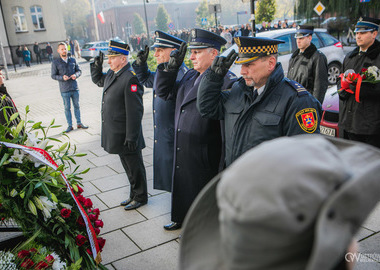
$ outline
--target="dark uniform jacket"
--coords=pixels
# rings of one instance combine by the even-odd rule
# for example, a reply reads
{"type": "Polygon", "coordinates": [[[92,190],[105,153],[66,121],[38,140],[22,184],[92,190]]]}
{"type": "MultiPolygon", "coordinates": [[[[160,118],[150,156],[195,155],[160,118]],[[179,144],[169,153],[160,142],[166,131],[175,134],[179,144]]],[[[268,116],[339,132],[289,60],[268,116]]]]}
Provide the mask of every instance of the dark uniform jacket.
{"type": "MultiPolygon", "coordinates": [[[[140,82],[146,87],[153,88],[153,113],[154,135],[153,160],[153,179],[154,189],[163,190],[171,192],[173,166],[174,144],[174,122],[175,100],[164,100],[156,96],[156,87],[155,72],[151,72],[148,68],[147,64],[140,66],[134,64],[133,62],[132,66],[140,82]]],[[[184,63],[179,70],[176,80],[180,81],[188,69],[184,63]]]]}
{"type": "MultiPolygon", "coordinates": [[[[222,149],[222,143],[220,121],[202,118],[196,107],[197,93],[200,80],[204,73],[200,77],[198,72],[192,69],[187,72],[180,82],[176,82],[177,73],[163,70],[163,65],[159,65],[156,75],[156,92],[158,96],[164,99],[176,99],[174,123],[175,123],[174,160],[172,199],[172,221],[177,222],[183,222],[185,216],[190,206],[200,191],[218,172],[222,149]]],[[[229,88],[237,77],[233,73],[229,73],[221,81],[221,87],[225,88],[229,88]]]]}
{"type": "Polygon", "coordinates": [[[276,69],[273,71],[266,84],[263,92],[253,100],[253,88],[246,86],[243,77],[234,83],[230,91],[221,91],[221,84],[220,79],[215,73],[210,70],[207,71],[199,87],[197,105],[202,116],[206,118],[217,119],[224,119],[225,127],[226,165],[229,165],[245,152],[263,142],[279,137],[307,133],[319,133],[319,126],[321,111],[321,106],[319,102],[299,84],[284,77],[283,70],[281,64],[277,63],[276,69]]]}
{"type": "Polygon", "coordinates": [[[116,73],[110,70],[104,75],[101,69],[96,68],[91,63],[91,71],[92,81],[100,87],[104,87],[103,91],[102,106],[102,123],[101,144],[105,151],[112,154],[123,154],[127,152],[125,145],[127,141],[132,141],[137,143],[137,149],[144,149],[145,143],[142,132],[142,127],[141,123],[144,109],[142,97],[143,95],[143,87],[139,82],[129,63],[116,73]]]}
{"type": "MultiPolygon", "coordinates": [[[[340,106],[339,127],[350,133],[366,135],[371,135],[380,134],[380,84],[362,83],[360,91],[360,103],[355,101],[355,94],[351,94],[345,91],[340,91],[340,106]]],[[[363,68],[367,68],[373,66],[380,68],[380,41],[375,40],[374,44],[368,48],[367,52],[359,52],[359,47],[357,47],[345,57],[343,64],[343,72],[349,69],[353,69],[356,73],[360,73],[363,68]]],[[[338,84],[338,89],[340,89],[340,81],[338,84]]]]}
{"type": "Polygon", "coordinates": [[[328,87],[328,72],[327,59],[325,55],[315,47],[315,46],[312,42],[309,47],[301,54],[299,48],[293,53],[289,62],[287,77],[299,83],[303,86],[322,104],[324,99],[325,94],[328,87]]]}

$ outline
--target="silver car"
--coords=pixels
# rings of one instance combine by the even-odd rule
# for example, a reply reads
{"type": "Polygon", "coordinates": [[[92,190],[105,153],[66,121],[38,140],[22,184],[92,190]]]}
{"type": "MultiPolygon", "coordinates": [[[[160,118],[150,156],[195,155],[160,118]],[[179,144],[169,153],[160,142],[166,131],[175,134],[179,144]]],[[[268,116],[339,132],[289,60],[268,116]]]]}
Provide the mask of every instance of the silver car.
{"type": "Polygon", "coordinates": [[[104,53],[106,56],[108,53],[108,45],[109,43],[105,41],[101,41],[97,42],[92,42],[84,44],[81,51],[81,57],[89,61],[98,55],[100,51],[104,53]]]}
{"type": "MultiPolygon", "coordinates": [[[[315,28],[312,38],[312,43],[321,51],[326,55],[328,64],[328,80],[330,85],[336,84],[340,71],[344,57],[343,47],[340,41],[339,41],[329,34],[328,34],[326,29],[315,28]]],[[[296,41],[294,37],[296,30],[295,28],[285,29],[262,32],[255,35],[258,37],[264,37],[278,39],[286,42],[279,45],[279,56],[278,61],[281,62],[285,75],[287,76],[288,64],[292,54],[297,48],[296,41]]],[[[240,65],[234,65],[229,69],[237,75],[240,75],[240,65]]],[[[232,47],[222,53],[222,56],[227,56],[232,49],[238,52],[238,48],[235,43],[232,47]]]]}

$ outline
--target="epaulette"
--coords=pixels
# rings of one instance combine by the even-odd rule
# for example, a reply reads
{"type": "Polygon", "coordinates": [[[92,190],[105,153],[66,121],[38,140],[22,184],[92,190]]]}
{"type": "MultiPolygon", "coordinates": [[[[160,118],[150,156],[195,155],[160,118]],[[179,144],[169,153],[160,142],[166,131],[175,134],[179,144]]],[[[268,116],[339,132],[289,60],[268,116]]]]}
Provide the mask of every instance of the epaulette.
{"type": "Polygon", "coordinates": [[[308,95],[308,91],[300,84],[297,82],[293,80],[291,80],[285,77],[285,81],[294,89],[297,91],[297,96],[301,96],[308,95]]]}
{"type": "Polygon", "coordinates": [[[135,76],[136,76],[136,73],[132,70],[130,70],[131,73],[135,76]]]}

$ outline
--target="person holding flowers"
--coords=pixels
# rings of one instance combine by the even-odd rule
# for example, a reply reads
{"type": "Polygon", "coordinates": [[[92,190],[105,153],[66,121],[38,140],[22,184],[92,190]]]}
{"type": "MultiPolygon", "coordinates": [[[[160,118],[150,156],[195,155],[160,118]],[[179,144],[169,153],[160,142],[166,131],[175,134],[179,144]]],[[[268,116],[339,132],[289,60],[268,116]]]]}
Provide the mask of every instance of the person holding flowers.
{"type": "Polygon", "coordinates": [[[345,139],[363,142],[375,146],[380,147],[380,74],[379,70],[380,66],[380,43],[376,38],[379,30],[380,20],[374,18],[364,17],[359,19],[355,27],[357,47],[344,58],[343,67],[344,74],[341,75],[341,79],[338,83],[340,102],[339,126],[342,135],[345,139]]]}

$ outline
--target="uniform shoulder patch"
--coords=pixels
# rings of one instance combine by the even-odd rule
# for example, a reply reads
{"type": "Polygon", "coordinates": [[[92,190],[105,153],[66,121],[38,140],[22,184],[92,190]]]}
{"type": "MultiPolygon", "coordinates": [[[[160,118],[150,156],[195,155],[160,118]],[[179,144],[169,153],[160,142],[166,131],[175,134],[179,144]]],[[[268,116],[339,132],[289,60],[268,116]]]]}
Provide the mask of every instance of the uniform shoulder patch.
{"type": "Polygon", "coordinates": [[[137,92],[137,85],[136,84],[132,84],[131,87],[131,92],[137,92]]]}
{"type": "Polygon", "coordinates": [[[285,77],[285,81],[294,89],[297,91],[297,95],[300,96],[307,95],[308,93],[306,89],[300,84],[297,82],[293,80],[291,80],[285,77]]]}
{"type": "Polygon", "coordinates": [[[295,116],[297,120],[299,125],[302,129],[303,130],[308,133],[314,133],[317,128],[318,124],[318,116],[315,108],[306,108],[302,110],[298,112],[297,112],[295,116]]]}

